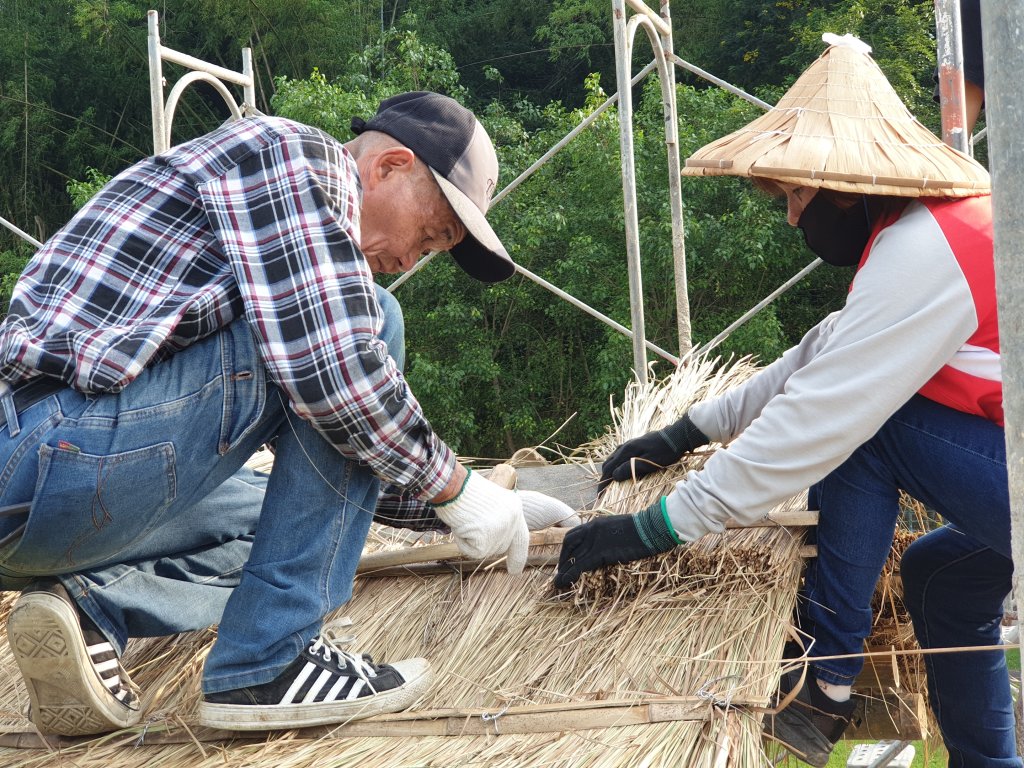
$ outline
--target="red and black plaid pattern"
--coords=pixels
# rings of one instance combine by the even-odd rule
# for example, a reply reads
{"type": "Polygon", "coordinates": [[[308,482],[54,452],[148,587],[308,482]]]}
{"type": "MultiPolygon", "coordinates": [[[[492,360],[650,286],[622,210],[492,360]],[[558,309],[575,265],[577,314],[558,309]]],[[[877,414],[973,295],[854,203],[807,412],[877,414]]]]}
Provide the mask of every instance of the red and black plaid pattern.
{"type": "Polygon", "coordinates": [[[360,189],[355,162],[342,145],[321,131],[278,118],[252,118],[230,123],[205,136],[139,162],[115,178],[34,256],[15,287],[11,310],[0,329],[0,380],[15,382],[42,372],[85,392],[117,392],[148,366],[243,317],[252,327],[271,380],[286,393],[295,412],[312,423],[346,457],[362,461],[402,496],[388,496],[377,509],[379,520],[420,528],[440,525],[420,500],[440,494],[454,466],[454,454],[434,433],[379,336],[383,322],[369,266],[358,248],[360,189]]]}

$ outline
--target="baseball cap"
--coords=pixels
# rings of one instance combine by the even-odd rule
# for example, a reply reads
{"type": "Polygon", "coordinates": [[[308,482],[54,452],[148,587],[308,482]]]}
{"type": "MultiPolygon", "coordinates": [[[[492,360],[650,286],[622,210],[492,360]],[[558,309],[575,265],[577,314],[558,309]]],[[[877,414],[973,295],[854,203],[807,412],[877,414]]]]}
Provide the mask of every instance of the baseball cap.
{"type": "Polygon", "coordinates": [[[431,92],[419,91],[400,94],[382,101],[376,114],[368,121],[353,116],[351,126],[356,135],[369,131],[377,131],[390,135],[415,153],[430,169],[443,193],[467,231],[466,237],[450,251],[463,270],[476,279],[490,283],[506,279],[515,273],[514,263],[485,218],[498,177],[498,160],[491,140],[474,114],[449,97],[431,92]]]}

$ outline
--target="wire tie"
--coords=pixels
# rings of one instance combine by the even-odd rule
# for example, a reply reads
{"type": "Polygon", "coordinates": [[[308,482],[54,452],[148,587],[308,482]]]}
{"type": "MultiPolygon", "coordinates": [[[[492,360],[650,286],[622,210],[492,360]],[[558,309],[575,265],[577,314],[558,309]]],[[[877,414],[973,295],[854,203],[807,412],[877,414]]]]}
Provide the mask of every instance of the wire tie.
{"type": "Polygon", "coordinates": [[[498,720],[506,714],[511,703],[506,702],[502,708],[497,712],[492,714],[487,712],[481,714],[481,720],[485,722],[494,722],[495,733],[500,733],[498,725],[498,720]]]}
{"type": "Polygon", "coordinates": [[[716,683],[727,680],[734,680],[738,682],[742,682],[743,677],[739,674],[731,674],[717,677],[709,680],[703,684],[697,693],[697,697],[702,700],[708,701],[714,706],[722,708],[729,708],[731,704],[733,689],[729,689],[728,694],[724,699],[710,689],[716,683]]]}
{"type": "Polygon", "coordinates": [[[152,717],[146,721],[144,726],[138,737],[132,746],[135,748],[141,747],[143,745],[145,737],[152,722],[152,717]]]}

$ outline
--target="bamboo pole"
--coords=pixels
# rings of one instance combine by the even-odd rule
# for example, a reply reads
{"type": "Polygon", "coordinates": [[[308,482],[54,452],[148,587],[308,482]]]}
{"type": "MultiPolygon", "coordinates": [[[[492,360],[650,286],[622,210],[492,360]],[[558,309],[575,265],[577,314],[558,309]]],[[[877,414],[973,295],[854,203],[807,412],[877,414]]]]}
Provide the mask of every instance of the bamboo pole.
{"type": "MultiPolygon", "coordinates": [[[[711,717],[713,706],[708,699],[693,696],[661,698],[655,700],[601,701],[510,707],[498,711],[481,709],[458,708],[387,714],[339,725],[316,726],[293,730],[297,737],[305,739],[375,737],[395,737],[399,738],[437,736],[449,737],[554,733],[681,721],[704,721],[711,717]]],[[[151,745],[191,743],[197,740],[204,743],[249,740],[265,741],[266,731],[239,732],[198,727],[187,731],[162,724],[148,727],[140,737],[133,734],[130,741],[151,745]]],[[[44,737],[32,732],[0,733],[0,747],[31,748],[56,748],[76,744],[96,737],[44,737]]],[[[735,701],[734,706],[744,706],[745,702],[735,701]]]]}
{"type": "MultiPolygon", "coordinates": [[[[424,563],[458,560],[463,556],[454,542],[443,542],[443,543],[376,552],[363,555],[357,567],[357,575],[384,568],[424,563]]],[[[559,528],[552,528],[531,533],[530,538],[530,547],[560,545],[565,533],[569,529],[559,528]]],[[[495,558],[484,563],[496,562],[502,558],[495,558]]]]}
{"type": "MultiPolygon", "coordinates": [[[[454,541],[442,543],[369,553],[361,558],[356,570],[357,575],[365,575],[385,569],[420,564],[438,564],[462,559],[462,555],[454,541]]],[[[812,510],[786,510],[772,513],[761,520],[749,526],[742,526],[732,521],[727,522],[726,529],[736,529],[744,527],[802,527],[817,525],[818,513],[812,510]]],[[[550,528],[530,533],[530,548],[560,545],[569,528],[550,528]]],[[[476,567],[484,566],[501,561],[502,557],[488,560],[463,561],[463,570],[470,570],[469,565],[476,567]]],[[[451,571],[453,566],[442,566],[441,571],[451,571]]]]}

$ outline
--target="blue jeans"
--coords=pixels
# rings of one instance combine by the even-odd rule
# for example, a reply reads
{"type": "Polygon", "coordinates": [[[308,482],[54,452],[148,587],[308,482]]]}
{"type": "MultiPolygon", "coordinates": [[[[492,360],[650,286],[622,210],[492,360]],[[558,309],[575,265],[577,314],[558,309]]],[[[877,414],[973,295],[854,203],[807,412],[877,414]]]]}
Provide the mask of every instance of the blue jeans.
{"type": "MultiPolygon", "coordinates": [[[[1003,601],[1011,589],[1010,518],[1004,430],[991,422],[915,396],[889,419],[881,429],[811,491],[811,503],[821,509],[817,535],[818,557],[808,565],[801,611],[805,630],[816,640],[810,652],[813,657],[860,653],[872,626],[871,597],[890,548],[899,510],[900,488],[942,515],[948,525],[919,538],[904,554],[901,565],[906,605],[922,648],[999,645],[1003,601]]],[[[1003,651],[926,655],[930,704],[938,720],[953,766],[1021,767],[1015,746],[1011,693],[1003,651]]],[[[815,676],[829,683],[850,684],[864,665],[861,658],[814,661],[815,676]]]]}
{"type": "MultiPolygon", "coordinates": [[[[248,323],[242,319],[146,370],[119,394],[87,395],[66,388],[18,414],[18,428],[0,430],[0,507],[32,501],[27,516],[0,518],[0,538],[25,525],[23,533],[0,549],[0,588],[18,590],[36,576],[57,576],[83,610],[120,651],[129,637],[158,636],[220,624],[218,638],[205,664],[202,689],[209,694],[273,680],[319,632],[324,615],[349,600],[355,571],[377,501],[379,481],[364,463],[347,460],[289,408],[283,392],[269,382],[248,323]],[[273,471],[265,477],[242,466],[258,447],[274,437],[277,442],[273,471]]],[[[386,321],[381,337],[400,367],[404,356],[404,325],[398,301],[381,289],[377,291],[386,321]]]]}

